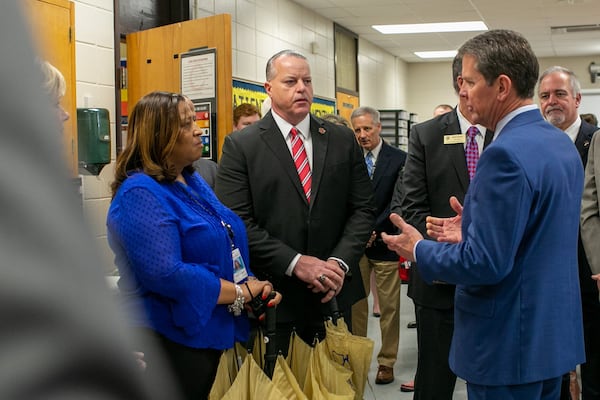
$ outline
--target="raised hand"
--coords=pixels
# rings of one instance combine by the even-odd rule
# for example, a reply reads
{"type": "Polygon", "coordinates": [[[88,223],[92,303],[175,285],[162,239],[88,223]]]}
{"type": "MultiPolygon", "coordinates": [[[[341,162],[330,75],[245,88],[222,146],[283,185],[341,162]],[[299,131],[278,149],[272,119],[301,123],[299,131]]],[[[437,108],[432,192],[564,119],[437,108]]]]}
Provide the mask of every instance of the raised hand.
{"type": "Polygon", "coordinates": [[[400,256],[410,261],[414,261],[414,256],[413,252],[415,246],[418,241],[423,239],[423,237],[418,231],[418,230],[411,225],[407,224],[399,215],[392,213],[390,217],[391,222],[397,227],[398,227],[401,233],[397,235],[391,235],[384,233],[381,234],[382,239],[389,249],[396,252],[400,256]]]}
{"type": "Polygon", "coordinates": [[[458,214],[455,217],[443,218],[428,216],[426,219],[426,225],[427,233],[431,238],[440,242],[457,243],[462,240],[462,235],[461,228],[463,207],[455,196],[449,198],[450,207],[458,214]]]}

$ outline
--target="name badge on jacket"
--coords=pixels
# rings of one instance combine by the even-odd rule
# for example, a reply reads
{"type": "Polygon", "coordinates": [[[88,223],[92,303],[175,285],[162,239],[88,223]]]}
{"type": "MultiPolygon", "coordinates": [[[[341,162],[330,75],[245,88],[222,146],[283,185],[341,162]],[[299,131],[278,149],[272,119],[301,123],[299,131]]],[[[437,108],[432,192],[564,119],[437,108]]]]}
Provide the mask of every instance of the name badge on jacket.
{"type": "Polygon", "coordinates": [[[459,144],[464,144],[465,142],[466,135],[461,133],[457,134],[444,135],[444,145],[459,144]]]}

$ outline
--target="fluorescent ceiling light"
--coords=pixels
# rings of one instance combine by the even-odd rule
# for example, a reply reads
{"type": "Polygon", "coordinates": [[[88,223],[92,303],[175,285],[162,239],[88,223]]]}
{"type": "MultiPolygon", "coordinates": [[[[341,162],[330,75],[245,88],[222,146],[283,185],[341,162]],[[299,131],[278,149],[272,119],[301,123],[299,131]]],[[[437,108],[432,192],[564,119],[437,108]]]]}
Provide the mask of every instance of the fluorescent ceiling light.
{"type": "Polygon", "coordinates": [[[425,59],[442,58],[454,58],[457,53],[457,50],[450,50],[446,51],[432,51],[414,52],[414,54],[421,58],[425,59]]]}
{"type": "Polygon", "coordinates": [[[451,32],[482,31],[487,31],[488,29],[484,22],[480,21],[468,21],[464,22],[429,23],[419,24],[408,24],[386,25],[374,25],[371,27],[384,34],[397,34],[420,33],[451,32]]]}

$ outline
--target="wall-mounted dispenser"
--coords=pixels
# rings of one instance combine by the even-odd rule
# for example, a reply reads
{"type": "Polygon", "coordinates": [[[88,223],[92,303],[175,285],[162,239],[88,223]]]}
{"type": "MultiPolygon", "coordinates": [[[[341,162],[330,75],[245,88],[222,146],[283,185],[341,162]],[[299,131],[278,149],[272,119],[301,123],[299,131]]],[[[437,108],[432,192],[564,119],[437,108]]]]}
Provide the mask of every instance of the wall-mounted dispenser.
{"type": "Polygon", "coordinates": [[[78,155],[80,171],[85,170],[94,175],[98,175],[103,166],[110,163],[110,124],[109,113],[107,109],[97,108],[77,108],[77,115],[78,141],[78,155]]]}

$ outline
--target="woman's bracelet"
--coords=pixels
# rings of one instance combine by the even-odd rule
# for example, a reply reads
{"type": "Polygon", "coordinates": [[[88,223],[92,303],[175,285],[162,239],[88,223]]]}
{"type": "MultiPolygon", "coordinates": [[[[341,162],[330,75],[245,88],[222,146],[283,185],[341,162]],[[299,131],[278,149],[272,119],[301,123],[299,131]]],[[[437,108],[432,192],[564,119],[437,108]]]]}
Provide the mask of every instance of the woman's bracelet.
{"type": "Polygon", "coordinates": [[[233,313],[234,316],[240,316],[244,307],[245,302],[245,298],[242,290],[240,286],[236,284],[234,284],[235,289],[236,293],[236,297],[232,304],[231,303],[228,307],[228,311],[232,313],[233,313]]]}
{"type": "Polygon", "coordinates": [[[247,288],[251,299],[255,298],[254,297],[253,293],[252,293],[248,284],[248,280],[247,282],[246,280],[245,285],[247,288]]]}

